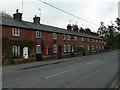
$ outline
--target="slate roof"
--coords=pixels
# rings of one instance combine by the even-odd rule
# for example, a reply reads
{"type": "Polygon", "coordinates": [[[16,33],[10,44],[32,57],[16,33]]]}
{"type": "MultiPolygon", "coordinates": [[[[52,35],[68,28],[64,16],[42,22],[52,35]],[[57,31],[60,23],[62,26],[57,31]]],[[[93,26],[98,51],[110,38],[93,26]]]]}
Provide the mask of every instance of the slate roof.
{"type": "Polygon", "coordinates": [[[22,28],[30,30],[38,30],[48,32],[56,33],[60,33],[68,35],[73,35],[85,37],[94,38],[99,39],[103,39],[101,38],[100,37],[88,34],[84,34],[80,32],[70,31],[66,29],[55,27],[47,25],[41,24],[36,24],[32,22],[22,21],[16,20],[12,18],[10,18],[2,17],[2,22],[0,22],[0,25],[7,26],[15,27],[22,28]]]}

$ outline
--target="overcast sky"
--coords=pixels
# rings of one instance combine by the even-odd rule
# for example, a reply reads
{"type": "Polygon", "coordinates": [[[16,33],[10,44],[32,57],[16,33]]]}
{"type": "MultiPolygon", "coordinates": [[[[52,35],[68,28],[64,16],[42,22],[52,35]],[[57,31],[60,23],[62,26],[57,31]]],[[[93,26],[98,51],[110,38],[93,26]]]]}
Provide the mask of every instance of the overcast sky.
{"type": "Polygon", "coordinates": [[[1,5],[0,11],[5,11],[5,12],[10,14],[11,15],[15,13],[17,8],[18,10],[19,8],[19,12],[23,12],[23,20],[26,21],[33,22],[33,18],[35,15],[40,16],[40,10],[38,9],[41,9],[41,23],[43,24],[50,25],[62,28],[66,28],[67,24],[69,24],[70,19],[72,24],[78,23],[76,24],[80,27],[87,28],[91,28],[91,30],[96,32],[100,25],[101,20],[102,21],[106,24],[104,25],[110,25],[111,23],[111,21],[115,21],[118,16],[118,0],[42,0],[44,1],[55,6],[64,10],[79,17],[87,20],[96,24],[98,25],[91,24],[74,17],[71,16],[53,8],[43,3],[38,0],[23,0],[23,11],[22,8],[22,0],[0,0],[0,7],[1,5]]]}

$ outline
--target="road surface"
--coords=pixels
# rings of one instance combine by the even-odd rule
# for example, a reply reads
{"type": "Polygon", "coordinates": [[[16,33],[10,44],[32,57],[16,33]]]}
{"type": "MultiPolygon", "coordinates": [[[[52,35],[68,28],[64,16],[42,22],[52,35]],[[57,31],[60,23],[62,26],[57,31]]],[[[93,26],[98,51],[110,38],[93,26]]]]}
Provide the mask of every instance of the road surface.
{"type": "Polygon", "coordinates": [[[65,62],[48,65],[44,66],[27,69],[15,71],[8,72],[4,72],[3,75],[2,80],[3,78],[3,88],[108,88],[112,81],[115,79],[116,75],[118,75],[118,50],[114,50],[109,52],[101,53],[89,56],[77,57],[72,60],[65,62]]]}

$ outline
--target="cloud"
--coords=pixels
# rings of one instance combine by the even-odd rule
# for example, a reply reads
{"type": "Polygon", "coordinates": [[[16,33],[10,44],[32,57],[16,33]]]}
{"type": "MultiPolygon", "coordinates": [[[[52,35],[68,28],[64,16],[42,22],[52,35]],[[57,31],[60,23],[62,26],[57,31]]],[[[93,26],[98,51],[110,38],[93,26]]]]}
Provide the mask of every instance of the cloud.
{"type": "MultiPolygon", "coordinates": [[[[110,22],[115,20],[116,19],[118,14],[117,13],[117,4],[118,0],[43,0],[45,1],[64,10],[73,14],[81,18],[85,19],[94,23],[98,24],[98,26],[96,26],[92,24],[90,24],[79,19],[66,14],[51,7],[42,3],[38,0],[23,0],[24,4],[23,5],[23,20],[33,22],[33,18],[35,15],[39,16],[40,14],[39,7],[41,10],[41,23],[42,23],[59,27],[63,28],[67,28],[66,27],[69,22],[70,19],[74,25],[76,21],[79,27],[80,26],[81,26],[85,28],[90,27],[93,31],[97,31],[97,29],[99,26],[101,21],[105,22],[105,25],[110,24],[110,22]]],[[[6,0],[2,0],[2,9],[0,10],[3,10],[12,15],[18,7],[19,10],[20,8],[20,13],[22,10],[22,0],[6,0]]]]}

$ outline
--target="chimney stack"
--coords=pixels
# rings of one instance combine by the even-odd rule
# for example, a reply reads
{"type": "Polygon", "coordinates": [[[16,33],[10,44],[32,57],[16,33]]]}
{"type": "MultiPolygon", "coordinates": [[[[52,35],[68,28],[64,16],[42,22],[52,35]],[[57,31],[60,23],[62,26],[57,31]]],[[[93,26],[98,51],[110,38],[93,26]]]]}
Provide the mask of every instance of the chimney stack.
{"type": "Polygon", "coordinates": [[[68,30],[70,30],[71,32],[72,28],[71,24],[68,24],[67,29],[68,30]]]}
{"type": "Polygon", "coordinates": [[[73,25],[72,28],[73,26],[73,31],[78,32],[79,29],[77,25],[73,25]]]}
{"type": "Polygon", "coordinates": [[[33,19],[34,23],[39,24],[40,24],[40,17],[37,17],[35,14],[35,17],[33,19]]]}
{"type": "Polygon", "coordinates": [[[13,18],[17,20],[22,20],[22,13],[19,13],[18,10],[19,9],[17,9],[15,14],[13,14],[13,18]]]}

